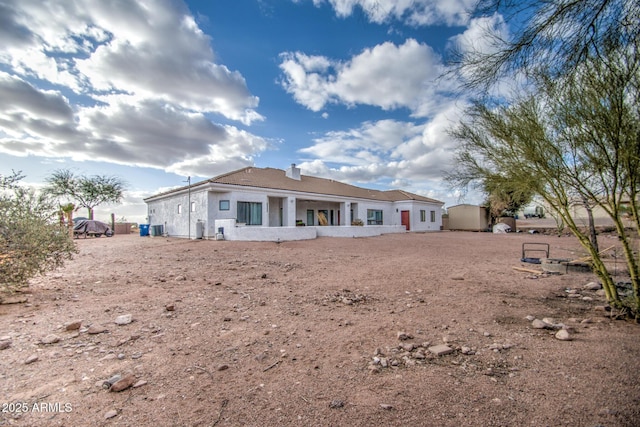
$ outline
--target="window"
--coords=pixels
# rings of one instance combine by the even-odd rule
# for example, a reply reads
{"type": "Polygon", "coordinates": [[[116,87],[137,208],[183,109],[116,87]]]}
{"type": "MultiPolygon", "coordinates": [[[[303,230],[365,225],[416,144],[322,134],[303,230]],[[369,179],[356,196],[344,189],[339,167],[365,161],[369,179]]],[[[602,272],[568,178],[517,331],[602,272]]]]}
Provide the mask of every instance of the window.
{"type": "Polygon", "coordinates": [[[307,225],[313,226],[314,224],[314,210],[307,210],[307,225]]]}
{"type": "Polygon", "coordinates": [[[182,212],[182,205],[180,204],[178,204],[177,208],[178,214],[181,214],[182,212]]]}
{"type": "Polygon", "coordinates": [[[230,201],[228,200],[220,200],[219,203],[219,210],[221,211],[225,211],[230,209],[230,201]]]}
{"type": "Polygon", "coordinates": [[[383,214],[382,210],[378,210],[368,209],[367,212],[367,224],[370,225],[382,225],[383,223],[383,214]]]}
{"type": "Polygon", "coordinates": [[[195,202],[191,202],[191,212],[195,212],[196,203],[195,202]]]}
{"type": "Polygon", "coordinates": [[[424,210],[420,210],[420,221],[422,222],[426,222],[426,211],[424,210]]]}
{"type": "Polygon", "coordinates": [[[262,203],[250,202],[237,202],[237,221],[241,223],[245,223],[247,225],[262,225],[262,203]]]}
{"type": "Polygon", "coordinates": [[[430,218],[431,222],[436,222],[436,212],[432,210],[431,212],[430,210],[430,218]]]}

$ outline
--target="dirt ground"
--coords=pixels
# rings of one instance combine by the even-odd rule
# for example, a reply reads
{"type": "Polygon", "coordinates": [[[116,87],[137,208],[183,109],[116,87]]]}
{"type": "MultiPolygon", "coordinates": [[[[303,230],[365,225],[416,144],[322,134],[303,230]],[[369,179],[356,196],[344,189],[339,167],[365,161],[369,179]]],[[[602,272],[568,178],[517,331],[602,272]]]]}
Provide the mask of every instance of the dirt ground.
{"type": "MultiPolygon", "coordinates": [[[[573,237],[522,233],[498,234],[462,232],[400,234],[358,239],[321,238],[311,241],[275,243],[185,240],[134,235],[78,239],[79,254],[62,269],[34,280],[25,295],[26,303],[0,305],[0,369],[0,426],[525,426],[640,426],[640,325],[612,318],[601,292],[582,288],[597,279],[590,273],[543,275],[515,270],[515,266],[539,271],[540,265],[521,263],[522,243],[550,243],[551,257],[573,259],[584,255],[573,237]],[[124,378],[124,391],[111,391],[103,384],[117,374],[124,378]],[[572,340],[559,340],[555,335],[563,323],[572,340]],[[548,329],[534,329],[532,319],[547,318],[548,329]]],[[[614,237],[601,236],[603,247],[618,244],[614,237]]]]}

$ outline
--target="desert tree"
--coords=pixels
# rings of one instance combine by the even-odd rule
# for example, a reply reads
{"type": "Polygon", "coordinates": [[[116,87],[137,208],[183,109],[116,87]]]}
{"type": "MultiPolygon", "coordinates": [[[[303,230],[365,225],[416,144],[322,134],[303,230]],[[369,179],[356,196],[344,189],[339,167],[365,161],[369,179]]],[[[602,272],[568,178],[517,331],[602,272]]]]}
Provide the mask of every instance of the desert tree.
{"type": "Polygon", "coordinates": [[[485,43],[477,43],[474,48],[453,49],[450,64],[465,80],[465,87],[479,89],[487,91],[503,77],[511,78],[515,75],[521,75],[534,81],[540,72],[545,76],[559,77],[571,74],[578,66],[586,61],[601,57],[608,51],[625,49],[628,45],[636,42],[640,37],[640,2],[633,0],[479,0],[470,15],[475,18],[497,16],[518,30],[504,31],[504,26],[498,24],[492,28],[486,27],[483,35],[485,43]]]}
{"type": "MultiPolygon", "coordinates": [[[[577,71],[566,80],[566,84],[547,83],[549,95],[554,99],[553,120],[559,136],[573,149],[576,156],[576,167],[580,172],[573,181],[574,186],[585,204],[601,208],[612,220],[622,245],[634,290],[633,302],[636,312],[640,311],[640,298],[638,261],[631,243],[633,237],[625,227],[622,219],[628,205],[637,214],[638,206],[640,159],[640,39],[624,48],[608,52],[595,60],[590,60],[578,67],[577,71]]],[[[637,217],[633,216],[635,223],[635,237],[638,237],[640,222],[637,217]]]]}
{"type": "Polygon", "coordinates": [[[595,272],[601,280],[608,300],[612,306],[630,311],[637,317],[640,313],[640,293],[637,261],[621,216],[625,204],[630,203],[633,211],[638,211],[638,177],[640,161],[640,106],[638,45],[634,44],[621,49],[613,49],[595,58],[588,58],[569,75],[559,79],[552,75],[540,80],[538,92],[534,95],[524,94],[510,104],[500,103],[475,102],[469,110],[468,115],[451,133],[459,140],[456,169],[448,176],[455,185],[463,187],[474,183],[509,182],[517,188],[525,188],[541,197],[578,239],[589,255],[595,272]],[[621,241],[633,287],[633,297],[623,301],[591,235],[573,216],[573,206],[586,203],[602,208],[613,221],[621,241]]]}
{"type": "Polygon", "coordinates": [[[487,195],[487,199],[485,203],[488,207],[493,221],[500,216],[513,216],[526,205],[530,203],[534,196],[529,188],[520,185],[516,182],[511,181],[498,174],[491,176],[487,176],[482,182],[482,192],[487,195]]]}
{"type": "Polygon", "coordinates": [[[46,180],[48,184],[45,190],[54,196],[61,198],[67,198],[77,202],[77,206],[86,208],[88,212],[88,218],[93,219],[94,208],[102,204],[109,203],[118,203],[122,200],[126,186],[125,182],[119,178],[114,176],[98,175],[90,176],[76,175],[72,172],[66,169],[55,170],[46,180]]]}
{"type": "Polygon", "coordinates": [[[26,286],[30,278],[63,265],[65,260],[70,259],[76,249],[72,239],[64,228],[57,222],[58,207],[51,198],[30,188],[20,185],[19,181],[24,177],[19,173],[14,173],[8,176],[0,175],[0,292],[11,292],[26,286]]]}
{"type": "Polygon", "coordinates": [[[77,209],[73,203],[66,203],[60,205],[61,226],[66,224],[70,235],[72,238],[74,233],[73,228],[74,227],[73,222],[73,212],[77,209]]]}

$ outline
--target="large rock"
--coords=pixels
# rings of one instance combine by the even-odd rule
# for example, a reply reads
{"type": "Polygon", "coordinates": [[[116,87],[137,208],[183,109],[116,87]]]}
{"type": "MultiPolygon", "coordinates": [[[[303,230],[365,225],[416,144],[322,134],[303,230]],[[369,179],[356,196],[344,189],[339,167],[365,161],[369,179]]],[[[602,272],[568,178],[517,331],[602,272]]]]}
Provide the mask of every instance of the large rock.
{"type": "Polygon", "coordinates": [[[56,343],[60,341],[60,337],[54,334],[50,334],[43,338],[42,338],[41,342],[44,344],[52,344],[56,343]]]}
{"type": "Polygon", "coordinates": [[[415,347],[413,343],[402,343],[399,345],[399,349],[400,348],[408,352],[409,352],[413,351],[415,347]]]}
{"type": "Polygon", "coordinates": [[[545,322],[539,319],[534,319],[531,324],[532,328],[537,329],[545,329],[549,327],[549,325],[545,322]]]}
{"type": "Polygon", "coordinates": [[[555,335],[555,336],[558,340],[567,341],[571,341],[572,339],[572,337],[569,331],[565,329],[560,329],[555,335]]]}
{"type": "Polygon", "coordinates": [[[137,380],[136,379],[134,375],[130,374],[115,382],[110,388],[109,391],[114,392],[119,392],[127,389],[135,384],[137,380]]]}
{"type": "Polygon", "coordinates": [[[583,286],[583,289],[586,290],[591,290],[596,291],[601,289],[602,287],[600,283],[594,282],[590,282],[583,286]]]}
{"type": "Polygon", "coordinates": [[[65,329],[66,331],[79,330],[81,326],[82,322],[80,321],[73,321],[75,322],[68,323],[65,327],[65,329]]]}
{"type": "Polygon", "coordinates": [[[454,350],[450,347],[444,344],[439,344],[441,345],[437,345],[429,347],[428,350],[432,353],[438,356],[446,355],[454,352],[454,350]]]}
{"type": "Polygon", "coordinates": [[[413,337],[412,335],[403,331],[399,331],[398,333],[397,331],[397,338],[400,340],[405,340],[412,339],[413,337]]]}
{"type": "Polygon", "coordinates": [[[115,319],[115,323],[120,326],[130,324],[132,321],[132,315],[130,314],[126,314],[124,315],[119,316],[115,319]]]}
{"type": "Polygon", "coordinates": [[[106,332],[108,330],[104,327],[99,325],[92,325],[88,328],[87,333],[90,334],[98,334],[106,332]]]}

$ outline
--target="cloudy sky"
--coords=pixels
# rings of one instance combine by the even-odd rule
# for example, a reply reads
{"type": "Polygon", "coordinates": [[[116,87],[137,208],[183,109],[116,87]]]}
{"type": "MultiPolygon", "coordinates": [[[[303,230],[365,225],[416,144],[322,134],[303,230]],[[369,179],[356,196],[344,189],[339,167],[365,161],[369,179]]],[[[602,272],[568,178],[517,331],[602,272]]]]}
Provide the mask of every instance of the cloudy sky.
{"type": "MultiPolygon", "coordinates": [[[[185,185],[188,175],[194,182],[249,165],[284,169],[295,162],[305,174],[331,178],[364,187],[381,189],[400,188],[440,200],[449,206],[462,202],[441,179],[451,166],[454,143],[446,132],[458,119],[466,101],[453,77],[442,78],[451,46],[482,48],[481,28],[503,28],[500,15],[470,20],[467,12],[476,0],[223,0],[209,1],[155,0],[0,0],[0,175],[22,170],[27,183],[39,185],[55,170],[64,168],[83,175],[117,175],[129,184],[123,205],[101,207],[96,214],[99,220],[111,213],[142,223],[147,213],[142,198],[174,186],[185,185]]],[[[464,202],[479,202],[470,195],[464,202]]]]}

